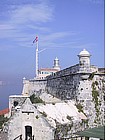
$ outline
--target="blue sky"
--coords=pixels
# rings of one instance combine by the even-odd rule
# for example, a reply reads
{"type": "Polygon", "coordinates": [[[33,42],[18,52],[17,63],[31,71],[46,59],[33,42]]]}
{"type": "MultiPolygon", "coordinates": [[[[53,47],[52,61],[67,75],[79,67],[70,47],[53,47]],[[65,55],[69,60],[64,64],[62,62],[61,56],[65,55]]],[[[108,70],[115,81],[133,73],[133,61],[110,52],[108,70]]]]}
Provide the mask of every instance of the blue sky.
{"type": "Polygon", "coordinates": [[[22,77],[33,78],[35,75],[35,45],[31,45],[34,39],[37,34],[39,37],[39,50],[46,49],[39,54],[39,67],[52,67],[54,58],[55,59],[56,55],[59,58],[61,67],[62,69],[78,63],[78,58],[77,56],[81,50],[86,49],[91,53],[91,63],[100,67],[104,67],[104,0],[1,0],[0,3],[0,68],[0,94],[6,94],[8,93],[1,93],[1,89],[6,85],[13,86],[12,90],[8,94],[17,94],[16,92],[20,93],[22,89],[22,77]],[[19,86],[18,90],[14,90],[14,86],[19,86]],[[2,87],[2,83],[6,83],[2,87]]]}

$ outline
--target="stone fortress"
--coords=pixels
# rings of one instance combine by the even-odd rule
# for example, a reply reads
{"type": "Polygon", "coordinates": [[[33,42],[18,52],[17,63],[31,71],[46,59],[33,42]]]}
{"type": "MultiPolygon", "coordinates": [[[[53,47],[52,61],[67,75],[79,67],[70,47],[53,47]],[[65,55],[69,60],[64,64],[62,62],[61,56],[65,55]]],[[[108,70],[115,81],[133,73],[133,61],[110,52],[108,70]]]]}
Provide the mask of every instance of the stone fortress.
{"type": "Polygon", "coordinates": [[[55,59],[54,63],[54,67],[57,66],[57,71],[53,72],[49,75],[42,77],[39,76],[33,79],[28,80],[24,78],[23,81],[23,86],[22,95],[11,95],[9,98],[9,108],[10,110],[9,115],[9,120],[3,129],[8,133],[8,140],[12,140],[21,139],[26,140],[30,139],[35,140],[72,139],[85,139],[76,135],[77,132],[82,131],[86,129],[105,125],[105,68],[99,68],[90,64],[90,60],[91,54],[85,49],[79,53],[79,63],[75,65],[62,70],[60,70],[58,59],[55,59]],[[37,102],[34,101],[37,100],[37,102]]]}

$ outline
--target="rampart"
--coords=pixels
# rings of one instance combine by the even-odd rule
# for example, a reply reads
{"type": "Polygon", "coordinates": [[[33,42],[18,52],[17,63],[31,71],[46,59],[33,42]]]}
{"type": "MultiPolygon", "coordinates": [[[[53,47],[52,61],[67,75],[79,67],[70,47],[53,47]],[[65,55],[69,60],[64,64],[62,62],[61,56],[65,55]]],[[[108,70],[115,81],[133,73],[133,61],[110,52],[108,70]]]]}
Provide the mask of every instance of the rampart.
{"type": "MultiPolygon", "coordinates": [[[[23,90],[22,94],[28,94],[29,96],[33,94],[35,94],[38,96],[43,93],[50,94],[60,99],[65,100],[73,99],[77,100],[81,99],[81,97],[79,98],[78,99],[80,85],[81,83],[83,87],[83,89],[80,89],[81,92],[86,86],[86,89],[89,89],[87,90],[83,90],[87,93],[91,92],[91,83],[88,79],[90,74],[94,72],[96,73],[98,72],[98,68],[94,66],[87,67],[85,66],[83,67],[78,64],[76,65],[75,65],[60,71],[55,73],[54,74],[49,76],[42,80],[38,79],[34,79],[28,80],[24,79],[23,82],[23,90]],[[86,83],[84,84],[82,84],[82,82],[86,83]]],[[[87,99],[87,95],[86,93],[86,97],[87,99]]],[[[85,97],[84,98],[85,100],[85,97]]]]}

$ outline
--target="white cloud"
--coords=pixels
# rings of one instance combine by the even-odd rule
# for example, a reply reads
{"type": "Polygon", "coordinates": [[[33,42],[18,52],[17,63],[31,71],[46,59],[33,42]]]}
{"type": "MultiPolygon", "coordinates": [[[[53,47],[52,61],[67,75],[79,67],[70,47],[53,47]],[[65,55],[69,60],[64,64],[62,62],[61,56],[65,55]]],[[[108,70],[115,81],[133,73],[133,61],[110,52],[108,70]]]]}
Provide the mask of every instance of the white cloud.
{"type": "Polygon", "coordinates": [[[48,41],[52,41],[55,40],[56,41],[58,39],[64,38],[68,36],[74,35],[77,33],[74,32],[66,31],[64,32],[58,32],[52,33],[46,36],[44,39],[48,41]]]}
{"type": "Polygon", "coordinates": [[[37,3],[31,3],[31,1],[29,2],[26,1],[26,4],[11,4],[6,6],[10,7],[6,9],[6,7],[3,8],[2,13],[5,13],[4,18],[1,18],[0,21],[1,21],[0,28],[0,34],[1,32],[0,40],[1,44],[0,46],[0,50],[3,50],[3,46],[7,46],[6,48],[10,47],[11,49],[12,47],[11,43],[12,45],[14,42],[14,46],[21,46],[21,42],[24,42],[24,45],[31,45],[30,42],[32,42],[31,38],[33,39],[35,35],[35,32],[43,33],[44,32],[49,32],[50,30],[49,28],[44,26],[43,24],[53,19],[53,10],[52,6],[50,6],[45,2],[40,1],[37,3]],[[4,44],[1,42],[5,42],[4,44]],[[5,8],[5,12],[4,10],[5,8]]]}
{"type": "Polygon", "coordinates": [[[38,5],[33,4],[31,5],[17,6],[17,8],[16,9],[12,11],[11,15],[11,19],[13,22],[13,23],[17,24],[21,24],[33,22],[46,22],[52,20],[52,8],[49,7],[49,6],[41,4],[36,4],[38,5]]]}
{"type": "Polygon", "coordinates": [[[62,48],[71,48],[78,49],[82,49],[86,48],[86,49],[95,47],[95,46],[94,42],[92,45],[92,43],[88,43],[82,44],[83,43],[79,44],[81,43],[75,41],[75,42],[72,41],[71,43],[70,41],[68,42],[61,43],[55,42],[57,43],[53,42],[55,43],[47,43],[49,42],[44,43],[46,42],[40,43],[39,48],[39,50],[46,49],[62,48]]]}
{"type": "MultiPolygon", "coordinates": [[[[22,33],[26,31],[35,28],[33,29],[44,30],[45,28],[46,27],[42,27],[41,23],[45,23],[52,20],[53,18],[53,7],[48,5],[46,5],[48,4],[43,2],[41,3],[33,4],[30,2],[31,3],[20,5],[8,5],[8,6],[13,8],[8,8],[8,10],[7,12],[5,7],[5,11],[3,9],[2,12],[3,13],[5,12],[5,16],[0,19],[1,22],[0,27],[0,31],[7,30],[12,34],[14,32],[11,30],[18,30],[22,33]],[[41,29],[40,27],[41,26],[41,29]]],[[[47,27],[46,30],[49,30],[47,27]]]]}
{"type": "Polygon", "coordinates": [[[51,29],[45,26],[45,27],[42,26],[38,27],[37,25],[29,24],[27,25],[26,26],[26,27],[31,29],[43,32],[50,32],[51,30],[51,29]]]}
{"type": "Polygon", "coordinates": [[[39,32],[39,43],[42,48],[48,47],[49,45],[49,48],[63,47],[76,48],[81,48],[85,46],[89,46],[90,47],[91,45],[82,42],[83,39],[80,39],[76,37],[77,33],[75,32],[70,31],[56,32],[52,32],[44,23],[48,22],[53,20],[53,7],[48,5],[48,4],[43,2],[35,3],[29,3],[26,1],[28,3],[24,4],[13,5],[11,9],[10,7],[7,15],[7,11],[4,12],[6,12],[5,16],[9,16],[6,19],[8,20],[3,20],[0,25],[0,30],[1,34],[0,38],[0,42],[4,41],[4,44],[1,43],[0,48],[0,50],[3,50],[4,45],[7,50],[7,48],[20,47],[32,47],[32,42],[37,32],[38,34],[39,32]],[[80,44],[85,44],[84,46],[80,44]],[[11,43],[12,44],[14,45],[12,47],[11,43]]]}
{"type": "Polygon", "coordinates": [[[11,30],[15,28],[11,25],[9,24],[1,24],[0,26],[0,30],[11,30]]]}

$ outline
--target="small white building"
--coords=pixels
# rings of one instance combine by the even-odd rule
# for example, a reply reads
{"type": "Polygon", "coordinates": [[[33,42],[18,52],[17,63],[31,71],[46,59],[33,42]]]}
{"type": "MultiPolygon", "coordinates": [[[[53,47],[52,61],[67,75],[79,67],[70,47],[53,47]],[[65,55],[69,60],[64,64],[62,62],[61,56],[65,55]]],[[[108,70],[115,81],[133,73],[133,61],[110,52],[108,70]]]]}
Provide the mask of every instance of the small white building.
{"type": "Polygon", "coordinates": [[[46,77],[55,73],[58,71],[59,71],[59,70],[52,68],[42,68],[39,70],[38,79],[45,79],[46,77]]]}
{"type": "Polygon", "coordinates": [[[44,79],[48,76],[53,74],[59,71],[60,71],[59,59],[57,57],[54,59],[54,63],[53,68],[42,68],[38,70],[38,75],[37,79],[44,79]]]}
{"type": "Polygon", "coordinates": [[[20,139],[27,140],[31,139],[38,140],[49,140],[54,138],[54,129],[47,121],[39,112],[34,106],[31,102],[29,98],[27,98],[21,107],[22,108],[17,109],[13,115],[10,118],[8,122],[8,140],[20,139]]]}
{"type": "MultiPolygon", "coordinates": [[[[82,121],[82,120],[86,120],[88,118],[81,112],[79,112],[75,105],[76,104],[72,101],[68,101],[66,104],[65,102],[49,104],[44,105],[38,104],[32,104],[29,98],[26,98],[22,105],[19,106],[19,108],[15,109],[7,123],[8,136],[8,140],[20,139],[27,140],[31,140],[29,139],[36,140],[52,140],[54,139],[56,134],[57,124],[58,124],[62,125],[62,131],[64,131],[63,129],[63,125],[69,124],[67,125],[69,126],[71,124],[78,123],[82,121]]],[[[74,126],[72,129],[71,127],[70,133],[74,129],[73,131],[77,131],[77,129],[75,130],[74,126]]],[[[13,102],[15,99],[14,97],[13,102]]],[[[79,124],[80,126],[82,125],[80,124],[79,124]]]]}

